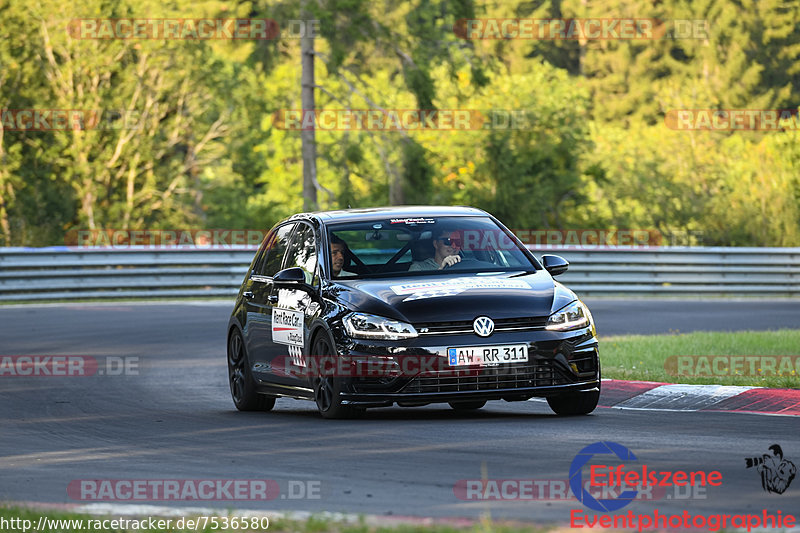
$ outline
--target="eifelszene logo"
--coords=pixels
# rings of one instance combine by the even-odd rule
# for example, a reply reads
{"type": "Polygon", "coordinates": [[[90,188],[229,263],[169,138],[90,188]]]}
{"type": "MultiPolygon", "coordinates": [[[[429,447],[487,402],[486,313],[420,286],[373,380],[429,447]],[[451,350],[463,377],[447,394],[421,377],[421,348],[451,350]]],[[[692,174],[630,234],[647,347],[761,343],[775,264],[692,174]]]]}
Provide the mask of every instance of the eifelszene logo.
{"type": "Polygon", "coordinates": [[[636,456],[626,447],[614,442],[607,441],[605,442],[596,442],[582,449],[575,457],[570,466],[569,477],[570,487],[576,498],[588,508],[603,512],[615,511],[629,504],[637,495],[637,490],[628,490],[621,493],[617,498],[597,499],[584,488],[582,469],[596,454],[613,454],[622,461],[637,461],[636,456]]]}
{"type": "Polygon", "coordinates": [[[745,458],[746,468],[756,467],[761,477],[762,488],[767,492],[772,493],[783,494],[790,485],[796,474],[797,469],[793,462],[784,458],[781,446],[777,444],[773,444],[768,449],[772,451],[772,454],[764,454],[760,457],[745,458]]]}
{"type": "Polygon", "coordinates": [[[640,490],[650,487],[695,487],[718,486],[722,485],[722,473],[717,471],[658,470],[644,463],[637,469],[626,468],[629,461],[638,461],[637,457],[625,446],[609,441],[604,441],[591,444],[582,449],[575,457],[570,466],[569,479],[571,489],[576,498],[585,506],[596,511],[607,512],[617,511],[635,500],[640,490]],[[589,481],[588,486],[603,489],[603,498],[596,498],[588,491],[583,479],[583,469],[595,456],[604,454],[616,456],[623,463],[615,466],[604,464],[590,464],[589,469],[589,481]]]}

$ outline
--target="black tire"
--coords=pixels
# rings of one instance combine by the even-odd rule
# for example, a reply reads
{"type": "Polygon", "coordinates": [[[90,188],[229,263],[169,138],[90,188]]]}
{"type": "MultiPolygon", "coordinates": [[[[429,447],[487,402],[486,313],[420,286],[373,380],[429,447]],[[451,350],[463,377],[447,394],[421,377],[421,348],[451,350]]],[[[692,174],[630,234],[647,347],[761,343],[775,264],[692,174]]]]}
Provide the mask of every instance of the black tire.
{"type": "MultiPolygon", "coordinates": [[[[312,384],[316,406],[321,416],[327,419],[343,419],[354,418],[365,410],[341,404],[339,394],[342,389],[342,378],[329,375],[312,376],[312,384]]],[[[320,332],[315,337],[312,347],[312,355],[319,357],[331,356],[335,354],[332,343],[325,332],[320,332]]]]}
{"type": "Polygon", "coordinates": [[[598,390],[583,392],[573,392],[556,396],[551,396],[547,397],[547,401],[551,409],[559,416],[566,416],[585,415],[591,413],[596,407],[599,400],[600,392],[598,387],[598,390]]]}
{"type": "Polygon", "coordinates": [[[485,400],[473,400],[475,401],[452,402],[448,402],[451,408],[458,411],[463,411],[476,410],[480,409],[485,406],[486,402],[485,400]]]}
{"type": "Polygon", "coordinates": [[[228,354],[227,358],[229,382],[233,403],[239,411],[269,411],[275,406],[275,397],[265,395],[257,393],[254,381],[251,373],[244,343],[241,334],[238,329],[233,329],[228,340],[228,354]]]}

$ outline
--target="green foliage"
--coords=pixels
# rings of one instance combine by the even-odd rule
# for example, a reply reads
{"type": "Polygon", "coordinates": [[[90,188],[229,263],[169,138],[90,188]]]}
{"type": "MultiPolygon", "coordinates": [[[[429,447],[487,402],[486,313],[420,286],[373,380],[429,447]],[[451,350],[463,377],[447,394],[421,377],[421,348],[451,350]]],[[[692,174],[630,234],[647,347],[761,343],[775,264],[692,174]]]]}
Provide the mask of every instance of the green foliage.
{"type": "Polygon", "coordinates": [[[320,20],[315,60],[317,107],[327,109],[412,109],[467,110],[488,120],[488,128],[419,131],[317,130],[319,205],[323,209],[407,203],[461,204],[482,206],[515,228],[647,228],[699,232],[705,245],[800,246],[800,131],[684,131],[667,128],[665,112],[676,109],[789,108],[797,105],[800,82],[800,4],[783,0],[670,0],[655,3],[642,0],[561,0],[490,2],[467,0],[414,0],[407,2],[352,0],[223,2],[203,1],[11,0],[0,5],[0,109],[74,109],[131,111],[137,129],[98,128],[81,131],[0,131],[0,245],[58,245],[70,228],[194,227],[268,228],[278,219],[302,209],[300,131],[280,129],[273,121],[275,111],[300,108],[300,40],[80,40],[68,36],[65,25],[71,18],[267,17],[280,23],[305,17],[320,20]],[[708,36],[688,39],[620,40],[464,40],[451,30],[456,20],[478,17],[617,17],[707,20],[708,36]],[[516,116],[503,128],[491,120],[516,116]]]}
{"type": "Polygon", "coordinates": [[[431,182],[433,171],[431,167],[425,159],[426,151],[421,145],[410,139],[406,138],[401,141],[404,184],[406,188],[404,197],[409,204],[424,204],[430,196],[432,187],[431,182]]]}

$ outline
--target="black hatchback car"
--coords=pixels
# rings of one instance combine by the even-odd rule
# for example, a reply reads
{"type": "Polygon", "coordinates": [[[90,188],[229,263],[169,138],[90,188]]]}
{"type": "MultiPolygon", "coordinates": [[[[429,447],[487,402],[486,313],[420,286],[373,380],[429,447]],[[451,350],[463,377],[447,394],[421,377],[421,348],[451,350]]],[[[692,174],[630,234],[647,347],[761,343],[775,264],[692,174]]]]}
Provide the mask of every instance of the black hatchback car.
{"type": "Polygon", "coordinates": [[[545,397],[555,413],[562,415],[586,414],[596,409],[601,383],[596,331],[590,311],[573,292],[552,278],[567,270],[568,263],[559,256],[543,254],[541,264],[510,231],[491,215],[476,208],[427,206],[333,211],[297,214],[277,224],[264,239],[247,272],[227,328],[228,370],[232,399],[239,410],[270,410],[278,396],[314,400],[323,418],[346,418],[371,407],[415,406],[444,401],[455,409],[480,409],[489,400],[523,401],[533,397],[545,397]]]}

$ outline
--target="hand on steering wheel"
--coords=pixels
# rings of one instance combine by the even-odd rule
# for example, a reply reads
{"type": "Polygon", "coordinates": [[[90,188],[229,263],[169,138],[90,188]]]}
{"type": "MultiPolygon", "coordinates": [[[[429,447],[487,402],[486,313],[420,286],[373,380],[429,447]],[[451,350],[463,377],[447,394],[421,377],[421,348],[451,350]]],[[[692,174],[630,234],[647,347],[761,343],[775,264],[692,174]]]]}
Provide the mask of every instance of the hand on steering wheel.
{"type": "Polygon", "coordinates": [[[439,269],[442,269],[453,266],[461,261],[461,255],[450,255],[445,257],[439,269]]]}

